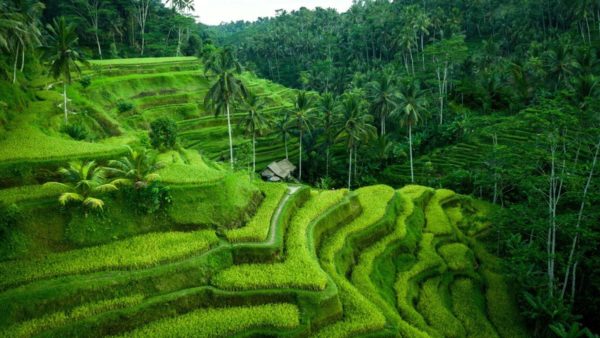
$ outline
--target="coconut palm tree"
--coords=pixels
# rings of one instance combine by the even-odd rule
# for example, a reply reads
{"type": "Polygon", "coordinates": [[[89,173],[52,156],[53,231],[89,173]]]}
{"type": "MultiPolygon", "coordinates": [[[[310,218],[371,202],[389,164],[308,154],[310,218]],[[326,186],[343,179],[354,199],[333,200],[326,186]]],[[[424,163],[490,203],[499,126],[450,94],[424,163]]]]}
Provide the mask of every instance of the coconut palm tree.
{"type": "Polygon", "coordinates": [[[399,119],[401,126],[408,126],[409,142],[410,163],[411,173],[411,182],[414,182],[413,152],[412,145],[412,128],[418,124],[426,110],[428,102],[426,95],[426,91],[421,89],[421,85],[417,80],[405,83],[400,89],[396,97],[397,104],[391,115],[399,119]]]}
{"type": "Polygon", "coordinates": [[[88,64],[83,55],[76,49],[78,42],[75,25],[68,24],[63,16],[54,20],[52,25],[47,26],[49,34],[48,40],[49,44],[43,47],[46,59],[49,63],[51,76],[56,79],[62,76],[63,84],[63,106],[65,123],[68,123],[68,109],[67,104],[68,100],[67,93],[67,87],[72,81],[71,73],[73,69],[80,73],[81,70],[78,63],[88,64]]]}
{"type": "Polygon", "coordinates": [[[314,112],[314,108],[312,105],[312,101],[309,97],[306,92],[302,91],[298,93],[296,100],[293,114],[292,119],[289,123],[293,124],[299,136],[299,171],[298,180],[301,180],[302,174],[302,146],[304,133],[308,132],[309,134],[312,127],[311,122],[312,118],[311,114],[314,112]]]}
{"type": "Polygon", "coordinates": [[[267,128],[269,124],[267,117],[263,114],[264,106],[264,102],[257,96],[253,94],[249,94],[245,101],[245,108],[247,112],[246,116],[240,121],[240,126],[247,135],[251,135],[252,139],[252,158],[253,164],[252,169],[254,173],[256,170],[256,135],[262,135],[267,128]]]}
{"type": "Polygon", "coordinates": [[[342,103],[341,108],[343,112],[343,123],[342,130],[338,137],[345,139],[349,155],[348,166],[348,189],[351,189],[352,175],[352,158],[357,150],[357,147],[360,142],[368,142],[376,133],[376,128],[370,124],[373,120],[373,116],[366,113],[362,98],[356,92],[347,94],[342,103]]]}
{"type": "MultiPolygon", "coordinates": [[[[173,10],[183,15],[187,12],[193,12],[195,9],[193,0],[167,0],[166,3],[170,3],[173,10]]],[[[182,33],[183,29],[181,25],[179,25],[178,30],[178,42],[176,52],[176,56],[181,56],[181,51],[182,33]]]]}
{"type": "Polygon", "coordinates": [[[285,112],[283,117],[275,122],[274,126],[276,131],[281,137],[284,143],[286,159],[290,160],[289,159],[288,144],[289,135],[290,136],[292,131],[292,127],[290,123],[290,117],[289,112],[285,112]]]}
{"type": "Polygon", "coordinates": [[[226,48],[215,54],[205,66],[207,72],[215,74],[217,78],[205,97],[205,105],[214,111],[216,116],[224,112],[227,118],[229,139],[230,160],[231,168],[234,168],[233,142],[230,111],[231,109],[239,100],[246,98],[248,92],[243,82],[236,76],[242,72],[242,67],[236,59],[231,49],[226,48]]]}
{"type": "Polygon", "coordinates": [[[13,59],[12,82],[16,84],[17,78],[17,72],[20,62],[20,71],[24,71],[26,51],[37,47],[40,43],[41,33],[39,27],[39,17],[44,7],[43,3],[33,0],[21,0],[13,2],[12,7],[5,3],[0,3],[0,51],[4,51],[9,55],[14,55],[13,59]]]}
{"type": "Polygon", "coordinates": [[[329,176],[330,152],[330,147],[334,144],[337,133],[336,129],[339,123],[340,115],[337,108],[338,104],[336,98],[330,93],[326,93],[320,98],[318,108],[320,115],[320,121],[324,129],[326,154],[326,176],[329,176]]]}
{"type": "Polygon", "coordinates": [[[104,168],[98,167],[95,161],[86,162],[78,161],[69,163],[68,167],[59,168],[59,173],[63,176],[64,182],[50,182],[45,185],[56,185],[64,187],[67,191],[61,194],[58,199],[60,204],[64,206],[71,202],[81,202],[84,207],[94,210],[102,210],[105,204],[103,200],[98,197],[102,194],[118,190],[117,186],[115,182],[108,182],[106,178],[106,172],[104,168]]]}
{"type": "Polygon", "coordinates": [[[386,119],[394,108],[395,102],[394,103],[396,88],[393,78],[390,74],[384,73],[376,81],[368,83],[366,89],[368,98],[371,103],[371,107],[372,113],[378,117],[380,121],[380,135],[386,135],[386,119]]]}
{"type": "Polygon", "coordinates": [[[112,160],[108,162],[108,167],[103,169],[110,175],[117,178],[112,183],[116,185],[129,185],[137,189],[143,188],[147,186],[149,182],[155,181],[161,177],[155,172],[164,167],[163,163],[157,162],[151,151],[147,149],[137,150],[130,148],[128,154],[116,160],[112,160]]]}

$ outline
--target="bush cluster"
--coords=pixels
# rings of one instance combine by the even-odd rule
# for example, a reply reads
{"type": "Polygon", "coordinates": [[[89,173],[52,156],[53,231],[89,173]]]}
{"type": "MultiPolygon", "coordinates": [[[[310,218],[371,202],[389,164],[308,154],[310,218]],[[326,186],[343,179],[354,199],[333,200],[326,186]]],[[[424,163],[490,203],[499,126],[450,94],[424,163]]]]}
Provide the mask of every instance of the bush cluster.
{"type": "Polygon", "coordinates": [[[151,123],[150,128],[149,136],[152,146],[156,149],[163,150],[172,149],[175,147],[177,140],[177,127],[176,122],[169,118],[159,118],[151,123]]]}

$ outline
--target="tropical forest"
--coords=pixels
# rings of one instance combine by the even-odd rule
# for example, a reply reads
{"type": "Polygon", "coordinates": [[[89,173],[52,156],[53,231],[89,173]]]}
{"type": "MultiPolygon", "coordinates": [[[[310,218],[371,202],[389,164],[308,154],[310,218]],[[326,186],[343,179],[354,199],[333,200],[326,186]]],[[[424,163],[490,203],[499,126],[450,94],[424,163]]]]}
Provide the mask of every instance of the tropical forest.
{"type": "Polygon", "coordinates": [[[288,0],[0,0],[0,337],[221,337],[594,338],[600,331],[600,0],[351,0],[329,1],[288,0]]]}

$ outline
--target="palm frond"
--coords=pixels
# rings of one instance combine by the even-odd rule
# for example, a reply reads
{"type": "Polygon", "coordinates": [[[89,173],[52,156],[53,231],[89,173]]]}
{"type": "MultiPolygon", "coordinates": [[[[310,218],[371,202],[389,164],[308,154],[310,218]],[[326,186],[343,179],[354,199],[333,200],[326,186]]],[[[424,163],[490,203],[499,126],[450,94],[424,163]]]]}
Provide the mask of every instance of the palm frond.
{"type": "Polygon", "coordinates": [[[84,199],[85,198],[81,195],[76,193],[70,192],[66,192],[68,193],[64,193],[59,196],[59,203],[63,206],[72,201],[83,201],[84,199]]]}
{"type": "Polygon", "coordinates": [[[93,209],[98,209],[103,210],[104,204],[106,203],[100,199],[91,197],[87,197],[83,202],[83,205],[88,208],[93,209]]]}

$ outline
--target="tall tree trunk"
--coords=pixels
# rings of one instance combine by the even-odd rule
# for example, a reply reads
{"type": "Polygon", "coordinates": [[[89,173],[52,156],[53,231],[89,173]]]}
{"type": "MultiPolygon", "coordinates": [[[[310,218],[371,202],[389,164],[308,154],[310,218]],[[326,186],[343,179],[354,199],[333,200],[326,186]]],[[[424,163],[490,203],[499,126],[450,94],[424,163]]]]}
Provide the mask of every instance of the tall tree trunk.
{"type": "Polygon", "coordinates": [[[142,57],[144,55],[145,39],[145,31],[144,33],[145,29],[143,28],[142,27],[141,34],[141,53],[142,57]]]}
{"type": "Polygon", "coordinates": [[[256,171],[256,139],[255,141],[256,136],[254,130],[253,132],[252,137],[252,141],[253,159],[253,163],[252,172],[255,173],[256,171]]]}
{"type": "MultiPolygon", "coordinates": [[[[579,232],[583,215],[588,190],[592,180],[600,148],[600,139],[597,145],[596,144],[596,149],[592,164],[585,187],[584,187],[582,199],[575,228],[576,232],[572,242],[571,249],[569,255],[565,275],[563,282],[561,294],[561,299],[564,297],[566,290],[571,267],[573,261],[576,248],[578,242],[579,232]]],[[[573,271],[573,288],[574,286],[576,276],[574,269],[573,271]]],[[[575,270],[576,261],[573,267],[575,270]]]]}
{"type": "Polygon", "coordinates": [[[15,53],[15,58],[13,68],[13,84],[16,83],[17,77],[17,70],[19,55],[20,47],[18,44],[15,53]]]}
{"type": "Polygon", "coordinates": [[[411,178],[411,183],[414,183],[414,174],[413,159],[412,140],[412,126],[409,122],[409,148],[410,160],[411,178]]]}
{"type": "Polygon", "coordinates": [[[328,178],[329,174],[329,168],[330,152],[330,148],[329,143],[326,148],[326,175],[328,178]]]}
{"type": "Polygon", "coordinates": [[[67,84],[66,80],[64,80],[63,85],[63,104],[64,116],[65,124],[68,124],[68,118],[67,101],[68,103],[67,94],[67,84]]]}
{"type": "Polygon", "coordinates": [[[230,113],[230,109],[229,104],[226,104],[226,110],[228,127],[229,145],[230,157],[230,161],[231,169],[234,169],[234,163],[233,148],[232,131],[230,113]]]}
{"type": "Polygon", "coordinates": [[[25,59],[25,45],[22,46],[21,57],[21,61],[20,72],[22,72],[24,71],[25,59]]]}
{"type": "Polygon", "coordinates": [[[289,160],[288,145],[288,138],[287,134],[285,135],[284,136],[284,145],[285,149],[286,159],[289,160]]]}
{"type": "Polygon", "coordinates": [[[411,67],[413,76],[415,75],[414,60],[413,55],[412,48],[409,48],[409,52],[411,63],[411,67]]]}
{"type": "Polygon", "coordinates": [[[422,62],[422,66],[423,72],[425,69],[425,61],[424,44],[424,35],[422,31],[421,33],[421,48],[422,62]]]}
{"type": "Polygon", "coordinates": [[[353,148],[351,145],[350,149],[349,156],[348,177],[348,188],[350,191],[351,187],[352,167],[352,162],[353,148]]]}
{"type": "Polygon", "coordinates": [[[178,27],[178,38],[177,42],[176,57],[180,56],[181,52],[181,27],[178,27]]]}
{"type": "Polygon", "coordinates": [[[99,55],[100,59],[102,60],[103,58],[101,46],[99,39],[98,33],[98,29],[96,26],[95,31],[95,38],[99,55]]]}
{"type": "Polygon", "coordinates": [[[301,181],[302,175],[302,145],[303,135],[303,131],[304,130],[300,129],[299,149],[299,173],[298,180],[301,181]]]}

